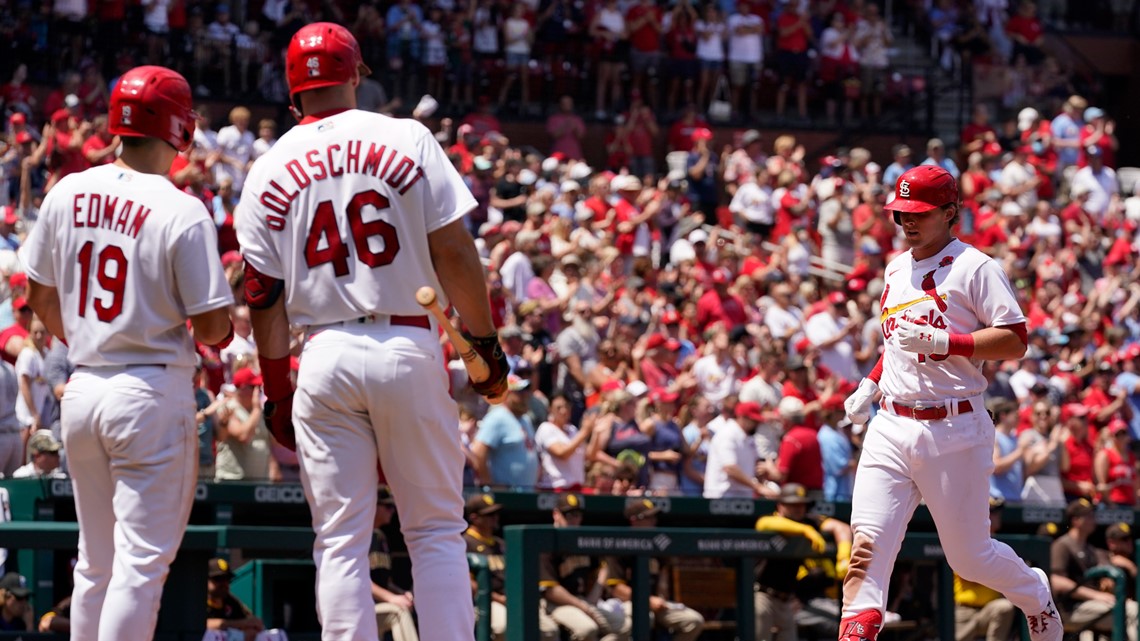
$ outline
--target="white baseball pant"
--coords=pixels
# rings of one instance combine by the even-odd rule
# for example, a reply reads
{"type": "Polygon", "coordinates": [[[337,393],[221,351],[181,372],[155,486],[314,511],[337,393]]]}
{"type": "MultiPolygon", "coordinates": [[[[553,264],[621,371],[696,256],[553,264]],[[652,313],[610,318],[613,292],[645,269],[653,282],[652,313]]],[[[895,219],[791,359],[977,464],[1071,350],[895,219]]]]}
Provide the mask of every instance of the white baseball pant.
{"type": "Polygon", "coordinates": [[[191,369],[154,366],[78,368],[68,383],[62,401],[61,426],[69,457],[80,534],[78,562],[75,569],[71,612],[73,641],[110,641],[152,638],[164,582],[184,534],[193,501],[197,470],[197,437],[191,369]]]}
{"type": "Polygon", "coordinates": [[[311,509],[315,534],[314,557],[317,569],[317,606],[325,641],[376,641],[378,634],[370,587],[368,556],[377,494],[377,456],[381,462],[398,508],[401,529],[410,553],[421,639],[473,640],[474,617],[463,533],[462,474],[464,459],[461,449],[456,405],[448,394],[447,376],[436,330],[389,325],[386,315],[364,325],[351,321],[309,333],[302,355],[293,412],[303,486],[311,509]]]}
{"type": "MultiPolygon", "coordinates": [[[[1052,601],[1048,589],[1009,546],[991,539],[989,527],[989,479],[993,470],[994,427],[986,411],[978,410],[936,421],[922,421],[901,417],[883,410],[870,421],[855,481],[851,519],[854,539],[850,569],[844,581],[844,618],[870,609],[885,611],[890,576],[910,519],[920,499],[924,500],[933,518],[946,559],[955,572],[964,579],[982,584],[999,592],[1024,612],[1039,613],[1052,601]]],[[[972,406],[981,407],[979,399],[972,406]]]]}

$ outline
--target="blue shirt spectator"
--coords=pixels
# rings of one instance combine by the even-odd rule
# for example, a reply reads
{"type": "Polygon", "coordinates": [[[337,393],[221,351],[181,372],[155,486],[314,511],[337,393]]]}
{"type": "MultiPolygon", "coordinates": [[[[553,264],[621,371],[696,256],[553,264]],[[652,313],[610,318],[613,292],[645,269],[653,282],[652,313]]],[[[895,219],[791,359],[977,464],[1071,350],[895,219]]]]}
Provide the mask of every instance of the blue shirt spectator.
{"type": "Polygon", "coordinates": [[[1079,157],[1080,138],[1084,123],[1081,115],[1087,106],[1087,102],[1079,96],[1072,96],[1066,102],[1061,113],[1053,119],[1050,126],[1053,146],[1057,153],[1058,159],[1058,174],[1066,167],[1076,165],[1079,157]]]}
{"type": "MultiPolygon", "coordinates": [[[[1126,399],[1131,409],[1131,418],[1129,422],[1130,429],[1133,439],[1140,439],[1140,375],[1132,371],[1124,371],[1114,379],[1114,386],[1128,393],[1126,399]]],[[[1124,361],[1130,369],[1135,367],[1131,358],[1124,361]]]]}
{"type": "Polygon", "coordinates": [[[944,143],[939,138],[932,138],[927,145],[927,158],[920,164],[925,165],[934,165],[940,167],[948,172],[956,179],[960,179],[960,171],[955,162],[946,155],[944,143]]]}
{"type": "Polygon", "coordinates": [[[823,462],[824,474],[823,492],[825,501],[850,501],[853,493],[854,469],[852,465],[853,448],[849,438],[842,431],[825,424],[819,429],[818,438],[823,462]]]}
{"type": "Polygon", "coordinates": [[[912,154],[908,145],[899,145],[894,148],[894,162],[885,169],[883,176],[883,186],[885,191],[893,192],[898,179],[901,175],[914,166],[912,160],[912,154]]]}
{"type": "MultiPolygon", "coordinates": [[[[1010,465],[1004,472],[995,471],[991,476],[990,481],[991,496],[1008,501],[1017,502],[1021,500],[1023,484],[1023,463],[1018,459],[1010,465]]],[[[1017,448],[1018,439],[1011,429],[1004,430],[999,427],[995,434],[995,447],[997,458],[1009,457],[1017,448]]],[[[1016,409],[1007,409],[1003,411],[1013,416],[1011,420],[1014,426],[1017,421],[1017,414],[1016,409]]]]}
{"type": "Polygon", "coordinates": [[[491,485],[512,487],[524,489],[533,489],[537,483],[538,459],[534,437],[534,429],[528,415],[517,416],[504,404],[493,408],[484,416],[474,440],[487,448],[487,468],[489,472],[491,485]]]}

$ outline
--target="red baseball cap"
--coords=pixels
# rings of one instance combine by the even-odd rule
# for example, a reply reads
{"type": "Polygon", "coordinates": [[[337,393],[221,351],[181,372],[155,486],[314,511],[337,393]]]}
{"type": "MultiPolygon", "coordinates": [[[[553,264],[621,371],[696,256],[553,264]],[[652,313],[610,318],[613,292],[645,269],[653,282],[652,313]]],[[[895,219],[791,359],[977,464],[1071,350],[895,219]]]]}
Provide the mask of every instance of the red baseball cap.
{"type": "Polygon", "coordinates": [[[710,140],[714,137],[710,129],[703,127],[698,127],[693,130],[691,136],[692,140],[696,141],[699,140],[710,140]]]}
{"type": "Polygon", "coordinates": [[[651,392],[650,398],[655,402],[662,402],[664,403],[675,402],[679,399],[679,394],[668,390],[664,388],[659,388],[651,392]]]}
{"type": "Polygon", "coordinates": [[[232,380],[233,385],[239,388],[249,386],[258,386],[262,385],[262,377],[249,368],[243,368],[234,372],[232,380]]]}
{"type": "Polygon", "coordinates": [[[922,213],[950,203],[959,203],[958,183],[951,174],[940,167],[932,165],[922,165],[912,168],[901,175],[896,183],[894,197],[883,207],[888,210],[915,213],[922,213]]]}
{"type": "Polygon", "coordinates": [[[662,334],[656,333],[649,336],[646,345],[646,349],[649,350],[659,348],[665,345],[668,339],[662,334]]]}
{"type": "Polygon", "coordinates": [[[13,206],[8,205],[0,209],[3,215],[3,220],[5,224],[14,225],[19,222],[19,218],[13,206]]]}
{"type": "Polygon", "coordinates": [[[17,144],[24,144],[34,142],[34,139],[30,133],[26,131],[22,131],[17,134],[15,139],[17,144]]]}
{"type": "Polygon", "coordinates": [[[70,120],[71,114],[67,109],[59,109],[52,114],[51,121],[53,123],[70,120]]]}
{"type": "Polygon", "coordinates": [[[614,379],[609,379],[602,384],[599,390],[602,393],[607,393],[624,389],[624,385],[620,380],[614,379]]]}
{"type": "Polygon", "coordinates": [[[241,262],[243,258],[240,252],[235,250],[230,250],[221,255],[221,262],[224,268],[225,267],[241,262]]]}
{"type": "Polygon", "coordinates": [[[12,125],[21,125],[26,123],[26,115],[21,112],[16,112],[11,115],[9,120],[12,125]]]}
{"type": "Polygon", "coordinates": [[[757,421],[763,421],[762,408],[760,404],[753,402],[739,402],[735,409],[735,415],[739,418],[748,418],[757,421]]]}
{"type": "Polygon", "coordinates": [[[680,323],[680,316],[676,311],[672,310],[668,310],[662,314],[661,321],[664,325],[676,325],[680,323]]]}
{"type": "Polygon", "coordinates": [[[726,270],[722,269],[716,269],[712,274],[712,282],[715,284],[727,284],[729,281],[729,276],[726,270]]]}
{"type": "Polygon", "coordinates": [[[26,273],[22,272],[15,272],[9,278],[9,284],[12,289],[19,287],[26,287],[28,280],[26,273]]]}
{"type": "Polygon", "coordinates": [[[829,294],[827,299],[830,304],[835,305],[844,305],[847,301],[847,297],[842,291],[836,291],[829,294]]]}
{"type": "Polygon", "coordinates": [[[1124,431],[1128,430],[1128,425],[1121,418],[1115,418],[1108,424],[1107,428],[1110,434],[1115,434],[1124,431]]]}
{"type": "Polygon", "coordinates": [[[17,297],[13,299],[12,306],[13,310],[18,311],[22,310],[26,308],[30,308],[24,297],[17,297]]]}
{"type": "Polygon", "coordinates": [[[1088,415],[1089,409],[1084,405],[1080,403],[1069,403],[1062,406],[1061,413],[1061,418],[1062,422],[1066,421],[1071,418],[1078,417],[1083,417],[1088,415]]]}

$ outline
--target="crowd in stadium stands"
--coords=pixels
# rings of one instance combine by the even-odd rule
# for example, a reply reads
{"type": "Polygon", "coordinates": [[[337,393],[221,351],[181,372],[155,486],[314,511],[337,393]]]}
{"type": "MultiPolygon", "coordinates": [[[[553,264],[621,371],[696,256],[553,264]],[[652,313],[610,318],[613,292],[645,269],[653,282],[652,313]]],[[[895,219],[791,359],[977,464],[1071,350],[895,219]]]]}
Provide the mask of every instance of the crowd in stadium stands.
{"type": "Polygon", "coordinates": [[[165,64],[185,73],[199,95],[285,103],[283,49],[290,35],[301,25],[320,18],[351,27],[376,78],[363,82],[362,99],[366,106],[407,113],[422,93],[436,97],[449,115],[465,114],[485,99],[501,112],[519,116],[549,115],[562,94],[578,95],[583,113],[633,130],[639,106],[646,105],[661,119],[673,119],[689,105],[733,122],[747,122],[765,114],[798,122],[857,123],[880,125],[884,99],[902,105],[914,86],[906,74],[891,73],[897,34],[911,33],[930,43],[946,69],[965,68],[979,95],[1003,102],[1005,107],[1086,92],[1085,79],[1071,73],[1050,51],[1044,39],[1045,27],[1088,26],[1125,29],[1132,1],[1116,0],[1111,8],[1089,3],[1043,0],[1039,11],[1031,0],[941,0],[931,3],[895,3],[885,21],[883,4],[864,0],[725,0],[660,2],[656,0],[443,0],[431,3],[391,0],[364,3],[279,0],[235,4],[190,0],[148,2],[67,0],[53,3],[50,11],[35,11],[32,2],[0,6],[0,31],[9,36],[11,60],[28,62],[14,69],[0,66],[12,79],[2,90],[5,102],[47,123],[67,94],[75,94],[90,117],[106,105],[106,82],[137,63],[165,64]],[[63,92],[46,105],[26,104],[28,80],[52,82],[63,78],[63,92]]]}

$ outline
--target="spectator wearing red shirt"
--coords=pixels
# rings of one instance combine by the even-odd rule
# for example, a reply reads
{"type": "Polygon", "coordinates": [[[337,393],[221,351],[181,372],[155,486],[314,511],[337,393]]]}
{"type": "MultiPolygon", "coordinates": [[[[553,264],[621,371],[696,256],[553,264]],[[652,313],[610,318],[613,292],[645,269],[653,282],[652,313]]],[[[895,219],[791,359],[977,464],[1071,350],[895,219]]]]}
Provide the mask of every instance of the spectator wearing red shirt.
{"type": "Polygon", "coordinates": [[[60,109],[54,113],[51,121],[53,133],[48,147],[48,168],[51,173],[48,189],[62,178],[86,169],[90,166],[84,155],[82,147],[91,129],[91,122],[81,122],[65,109],[60,109]]]}
{"type": "Polygon", "coordinates": [[[1036,4],[1028,0],[1023,0],[1018,6],[1018,12],[1007,21],[1005,30],[1013,42],[1013,49],[1011,54],[1010,63],[1016,61],[1019,56],[1023,56],[1030,66],[1038,66],[1044,59],[1044,54],[1041,48],[1044,40],[1044,31],[1040,21],[1037,17],[1037,9],[1036,4]]]}
{"type": "Polygon", "coordinates": [[[1116,169],[1115,153],[1119,148],[1119,142],[1115,135],[1115,122],[1106,118],[1105,112],[1101,109],[1096,107],[1090,107],[1084,111],[1085,125],[1080,134],[1080,144],[1078,162],[1078,166],[1082,168],[1088,165],[1088,154],[1086,150],[1090,146],[1095,146],[1100,149],[1103,162],[1106,167],[1116,169]]]}
{"type": "Polygon", "coordinates": [[[82,149],[83,156],[90,165],[94,166],[112,163],[115,159],[115,153],[119,145],[118,136],[112,136],[108,130],[108,119],[106,115],[99,115],[92,121],[93,133],[83,144],[82,149]]]}
{"type": "Polygon", "coordinates": [[[30,87],[26,84],[28,71],[26,64],[20,63],[13,73],[11,80],[0,89],[0,98],[9,109],[17,110],[26,114],[30,114],[36,103],[35,98],[30,87]]]}
{"type": "Polygon", "coordinates": [[[1061,472],[1062,485],[1067,503],[1082,498],[1091,501],[1095,501],[1096,491],[1093,470],[1096,448],[1091,438],[1087,419],[1088,409],[1080,403],[1069,403],[1061,407],[1061,421],[1071,434],[1064,444],[1069,454],[1069,467],[1061,472]]]}
{"type": "Polygon", "coordinates": [[[11,300],[15,321],[12,325],[0,331],[0,346],[3,350],[0,354],[0,358],[10,364],[15,365],[16,360],[25,343],[25,339],[29,336],[29,328],[35,314],[22,295],[11,300]]]}
{"type": "Polygon", "coordinates": [[[109,93],[107,83],[96,65],[90,64],[83,69],[83,79],[76,93],[81,109],[81,117],[93,118],[99,115],[107,113],[109,104],[109,93]]]}
{"type": "Polygon", "coordinates": [[[44,103],[43,114],[45,120],[52,118],[56,112],[65,107],[65,102],[66,96],[75,94],[79,89],[81,77],[77,72],[72,71],[64,74],[60,87],[49,94],[44,103]]]}
{"type": "Polygon", "coordinates": [[[780,400],[777,410],[785,430],[779,449],[776,466],[775,480],[781,484],[796,483],[803,485],[808,491],[821,491],[823,487],[823,465],[817,430],[807,424],[805,405],[803,401],[794,397],[786,397],[780,400]]]}
{"type": "Polygon", "coordinates": [[[471,134],[480,138],[491,132],[502,132],[502,127],[500,122],[492,112],[492,105],[489,97],[485,95],[481,95],[478,99],[478,109],[464,117],[459,125],[471,125],[471,134]]]}
{"type": "Polygon", "coordinates": [[[561,153],[564,159],[571,160],[579,160],[583,158],[581,139],[586,135],[586,127],[582,118],[575,112],[573,97],[569,95],[565,95],[560,98],[560,111],[552,114],[547,118],[546,129],[552,140],[551,155],[561,153]]]}
{"type": "Polygon", "coordinates": [[[964,127],[960,134],[960,151],[964,159],[968,159],[969,154],[976,152],[986,153],[987,143],[997,142],[997,132],[990,123],[990,113],[985,104],[977,104],[974,109],[972,121],[964,127]]]}
{"type": "Polygon", "coordinates": [[[796,2],[788,2],[777,21],[775,42],[776,50],[776,66],[781,78],[781,84],[777,96],[777,117],[782,118],[785,112],[787,93],[794,84],[796,88],[798,113],[801,119],[807,119],[807,86],[806,82],[810,61],[807,53],[809,44],[813,37],[809,15],[800,13],[796,2]]]}
{"type": "Polygon", "coordinates": [[[629,165],[630,173],[640,178],[652,177],[656,175],[655,166],[655,142],[659,136],[660,130],[652,109],[643,101],[641,91],[635,88],[630,92],[630,105],[627,117],[630,153],[629,165]]]}
{"type": "Polygon", "coordinates": [[[625,18],[626,28],[629,34],[630,50],[630,67],[632,75],[632,89],[645,91],[649,98],[649,105],[657,105],[656,96],[647,80],[648,72],[655,72],[660,66],[661,55],[663,10],[656,5],[655,0],[641,0],[627,10],[625,18]]]}
{"type": "Polygon", "coordinates": [[[665,35],[665,49],[668,55],[667,67],[669,80],[669,87],[666,110],[673,113],[678,103],[678,98],[683,96],[682,103],[689,104],[694,98],[694,91],[701,66],[696,55],[698,36],[694,26],[698,18],[697,13],[690,2],[678,2],[672,12],[670,28],[665,35]]]}
{"type": "Polygon", "coordinates": [[[884,213],[884,207],[886,200],[886,194],[881,185],[874,185],[869,189],[864,191],[861,195],[863,202],[852,211],[852,224],[856,233],[856,248],[864,248],[871,244],[878,249],[879,253],[885,253],[892,250],[896,229],[892,217],[884,213]]]}
{"type": "Polygon", "coordinates": [[[622,256],[641,255],[648,255],[650,239],[647,222],[655,215],[656,209],[653,205],[643,208],[637,202],[644,188],[639,178],[634,175],[620,175],[615,177],[611,183],[611,190],[619,196],[613,207],[615,213],[611,228],[615,238],[614,244],[622,256]]]}
{"type": "Polygon", "coordinates": [[[729,291],[730,277],[724,269],[718,269],[712,272],[711,281],[712,287],[701,296],[697,303],[697,327],[702,332],[714,323],[720,323],[727,328],[731,328],[748,323],[748,317],[744,302],[737,296],[729,291]]]}
{"type": "Polygon", "coordinates": [[[1114,506],[1134,506],[1137,501],[1137,495],[1140,490],[1140,478],[1137,474],[1137,460],[1131,449],[1131,436],[1127,423],[1119,418],[1114,418],[1106,428],[1110,438],[1104,440],[1101,449],[1095,454],[1094,471],[1101,502],[1114,506]]]}
{"type": "Polygon", "coordinates": [[[684,108],[680,117],[671,125],[668,135],[668,150],[690,152],[693,147],[693,132],[698,129],[707,129],[710,125],[698,112],[695,104],[689,103],[684,108]]]}
{"type": "Polygon", "coordinates": [[[680,341],[666,336],[660,333],[656,333],[649,336],[645,344],[645,356],[639,361],[640,379],[651,389],[667,389],[672,387],[676,380],[678,373],[676,366],[677,355],[681,347],[680,341]]]}

